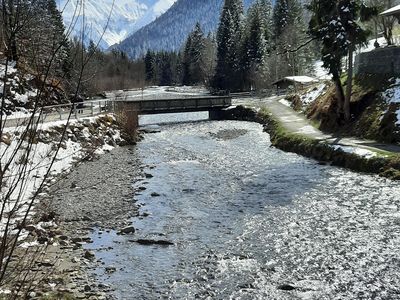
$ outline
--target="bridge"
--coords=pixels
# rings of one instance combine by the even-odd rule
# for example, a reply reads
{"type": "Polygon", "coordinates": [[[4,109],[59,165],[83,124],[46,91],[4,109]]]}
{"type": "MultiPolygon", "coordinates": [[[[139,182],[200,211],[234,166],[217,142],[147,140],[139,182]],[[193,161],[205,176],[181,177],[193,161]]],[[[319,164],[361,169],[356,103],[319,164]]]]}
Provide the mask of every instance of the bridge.
{"type": "Polygon", "coordinates": [[[119,104],[132,111],[137,111],[139,115],[150,114],[179,113],[186,112],[209,111],[217,111],[228,107],[232,105],[232,97],[228,96],[204,96],[200,97],[186,97],[182,98],[160,99],[149,99],[143,100],[124,98],[116,98],[114,102],[118,111],[119,104]]]}
{"type": "MultiPolygon", "coordinates": [[[[177,97],[175,94],[174,97],[164,97],[157,100],[155,96],[144,99],[138,99],[138,97],[111,97],[106,99],[85,101],[80,103],[70,103],[44,107],[42,112],[36,114],[34,119],[40,118],[42,122],[51,122],[65,120],[69,118],[76,119],[80,119],[94,116],[106,113],[114,113],[121,123],[130,122],[132,126],[138,126],[138,119],[139,115],[152,114],[178,113],[187,112],[209,111],[210,119],[219,119],[221,110],[232,105],[232,98],[228,96],[186,96],[177,97]]],[[[27,123],[31,115],[29,113],[25,116],[7,119],[5,123],[5,127],[16,127],[21,126],[27,123]]]]}
{"type": "Polygon", "coordinates": [[[230,107],[232,104],[232,97],[228,96],[203,96],[201,97],[189,97],[165,99],[151,99],[143,100],[125,98],[116,98],[113,102],[115,114],[120,123],[125,124],[129,128],[133,129],[138,127],[139,115],[157,114],[190,112],[207,111],[209,112],[210,119],[220,119],[221,111],[226,108],[230,107]]]}

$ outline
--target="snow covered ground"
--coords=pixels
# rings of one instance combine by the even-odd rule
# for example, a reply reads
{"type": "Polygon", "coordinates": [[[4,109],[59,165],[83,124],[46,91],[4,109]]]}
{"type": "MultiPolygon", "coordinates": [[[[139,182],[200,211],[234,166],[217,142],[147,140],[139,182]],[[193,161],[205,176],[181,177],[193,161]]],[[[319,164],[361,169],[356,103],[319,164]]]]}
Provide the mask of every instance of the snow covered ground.
{"type": "Polygon", "coordinates": [[[357,147],[348,146],[336,145],[332,145],[332,147],[336,150],[340,150],[344,152],[354,154],[359,156],[365,158],[369,159],[377,156],[377,153],[369,150],[357,147]]]}
{"type": "Polygon", "coordinates": [[[280,103],[288,107],[291,107],[292,106],[291,102],[285,99],[283,99],[279,100],[280,103]]]}
{"type": "MultiPolygon", "coordinates": [[[[10,164],[4,175],[5,181],[2,185],[2,189],[0,194],[2,202],[6,200],[5,214],[12,215],[13,224],[19,220],[23,219],[28,210],[34,194],[37,192],[48,172],[53,181],[56,176],[70,171],[74,163],[87,154],[88,149],[85,150],[83,141],[89,142],[93,136],[86,125],[95,123],[101,116],[85,119],[83,124],[75,120],[69,123],[65,140],[62,142],[57,154],[56,148],[61,138],[62,128],[67,125],[66,121],[60,121],[41,124],[36,132],[37,140],[30,144],[20,138],[25,129],[24,127],[10,128],[6,128],[1,138],[0,154],[2,166],[8,163],[10,164]],[[76,138],[77,135],[81,136],[81,140],[76,138]],[[54,158],[54,163],[51,167],[51,165],[54,158]],[[23,180],[20,175],[24,176],[23,180]]],[[[93,150],[95,154],[101,154],[114,148],[106,143],[93,150]]],[[[3,216],[0,220],[0,235],[6,228],[7,218],[3,216]]],[[[113,136],[114,140],[120,139],[120,133],[114,129],[109,129],[113,136]]],[[[13,227],[12,234],[17,231],[13,227]]]]}
{"type": "Polygon", "coordinates": [[[182,87],[156,86],[153,86],[142,89],[138,89],[121,91],[111,91],[106,93],[107,98],[119,97],[131,99],[150,99],[152,100],[157,99],[167,99],[176,98],[202,96],[209,95],[209,91],[203,87],[181,86],[182,87]]]}
{"type": "MultiPolygon", "coordinates": [[[[390,88],[385,91],[381,93],[381,95],[386,102],[390,105],[391,104],[396,104],[400,105],[400,78],[397,78],[395,82],[390,88]]],[[[400,108],[396,110],[396,114],[397,118],[396,125],[400,125],[400,108]]]]}
{"type": "MultiPolygon", "coordinates": [[[[300,95],[300,99],[303,107],[305,107],[309,105],[319,98],[326,90],[327,86],[327,84],[323,83],[320,84],[312,87],[308,89],[305,93],[301,94],[300,95]]],[[[292,107],[292,102],[289,101],[285,99],[280,99],[279,102],[284,105],[288,107],[292,107]]]]}
{"type": "MultiPolygon", "coordinates": [[[[7,91],[5,101],[5,109],[7,110],[15,105],[20,106],[26,105],[30,98],[35,97],[38,91],[30,87],[23,85],[22,82],[31,79],[29,75],[26,75],[23,77],[17,74],[16,62],[14,61],[9,62],[7,67],[4,61],[0,63],[0,96],[2,96],[4,92],[4,82],[7,91]],[[7,70],[7,81],[5,78],[6,68],[7,70]]],[[[23,113],[26,109],[21,108],[17,110],[23,113]]]]}
{"type": "Polygon", "coordinates": [[[308,92],[300,97],[300,98],[303,104],[304,105],[308,105],[312,103],[326,91],[326,87],[327,87],[325,83],[322,83],[316,87],[314,87],[307,91],[308,92]]]}
{"type": "Polygon", "coordinates": [[[329,80],[331,79],[331,75],[328,72],[323,66],[323,62],[320,60],[319,60],[314,63],[314,77],[315,77],[320,80],[329,80]]]}
{"type": "Polygon", "coordinates": [[[379,37],[381,38],[369,40],[366,46],[363,47],[356,51],[358,53],[362,53],[371,51],[375,49],[375,44],[376,40],[380,46],[380,47],[384,47],[388,45],[387,44],[386,41],[384,37],[379,37]]]}

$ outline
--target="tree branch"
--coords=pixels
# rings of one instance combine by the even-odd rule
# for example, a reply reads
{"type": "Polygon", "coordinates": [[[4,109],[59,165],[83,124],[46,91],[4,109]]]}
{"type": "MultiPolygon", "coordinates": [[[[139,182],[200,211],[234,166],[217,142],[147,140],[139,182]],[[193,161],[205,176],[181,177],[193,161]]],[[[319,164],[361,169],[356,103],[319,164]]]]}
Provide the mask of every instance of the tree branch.
{"type": "Polygon", "coordinates": [[[279,53],[278,51],[277,55],[283,55],[289,53],[294,53],[300,50],[311,43],[312,42],[318,39],[315,37],[313,38],[312,38],[308,40],[294,49],[287,49],[284,51],[279,53]]]}

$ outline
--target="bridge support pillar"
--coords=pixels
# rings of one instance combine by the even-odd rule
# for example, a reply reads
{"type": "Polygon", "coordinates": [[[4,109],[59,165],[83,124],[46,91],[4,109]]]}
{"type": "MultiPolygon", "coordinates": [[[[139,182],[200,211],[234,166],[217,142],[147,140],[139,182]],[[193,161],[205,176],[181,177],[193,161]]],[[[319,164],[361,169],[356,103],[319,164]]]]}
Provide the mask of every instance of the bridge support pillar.
{"type": "Polygon", "coordinates": [[[224,111],[222,109],[219,109],[215,110],[209,110],[209,119],[212,120],[223,120],[224,118],[224,111]]]}

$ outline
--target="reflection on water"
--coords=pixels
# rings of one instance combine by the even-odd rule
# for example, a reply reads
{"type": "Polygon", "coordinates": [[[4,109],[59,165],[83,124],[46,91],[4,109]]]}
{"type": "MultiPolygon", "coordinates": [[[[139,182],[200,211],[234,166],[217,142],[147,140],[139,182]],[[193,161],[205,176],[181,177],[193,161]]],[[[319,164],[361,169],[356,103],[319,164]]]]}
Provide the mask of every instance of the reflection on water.
{"type": "MultiPolygon", "coordinates": [[[[102,267],[96,271],[100,279],[114,286],[116,297],[120,299],[195,299],[399,299],[400,287],[399,257],[400,217],[399,206],[400,188],[393,182],[373,176],[363,175],[332,167],[319,165],[315,162],[293,154],[283,152],[271,147],[268,136],[258,124],[229,121],[218,122],[201,121],[160,125],[160,132],[148,134],[138,146],[138,151],[144,164],[149,167],[144,171],[154,177],[141,180],[136,187],[147,187],[136,198],[142,206],[141,213],[149,213],[148,217],[135,219],[136,234],[132,236],[102,235],[101,239],[95,234],[95,244],[91,247],[99,249],[96,254],[105,262],[104,267],[112,265],[119,271],[107,275],[102,267]],[[173,241],[175,246],[143,246],[131,241],[138,238],[173,241]]],[[[169,121],[207,118],[205,113],[168,116],[169,121]]],[[[146,116],[141,119],[141,124],[152,124],[163,121],[160,116],[146,116]]]]}

